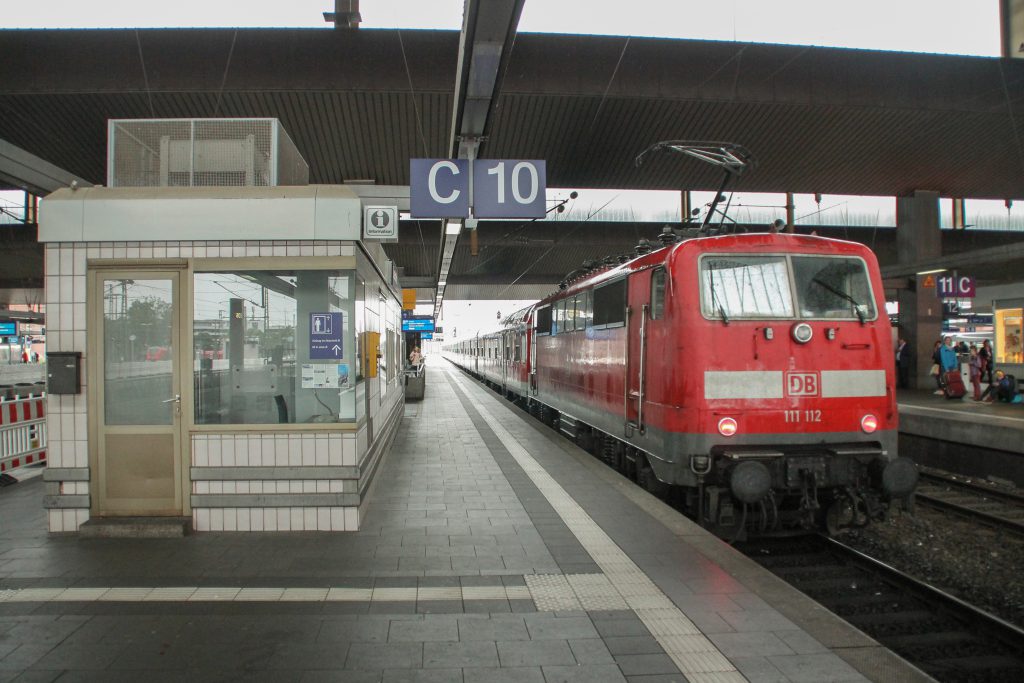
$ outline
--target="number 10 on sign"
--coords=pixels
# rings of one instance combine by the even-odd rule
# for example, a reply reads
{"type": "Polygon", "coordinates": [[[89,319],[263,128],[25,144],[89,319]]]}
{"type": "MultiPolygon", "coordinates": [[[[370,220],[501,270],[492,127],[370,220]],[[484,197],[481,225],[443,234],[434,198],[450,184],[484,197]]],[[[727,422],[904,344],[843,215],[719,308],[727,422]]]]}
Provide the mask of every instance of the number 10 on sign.
{"type": "Polygon", "coordinates": [[[474,200],[473,215],[478,218],[540,218],[545,215],[546,183],[546,163],[542,160],[520,160],[476,159],[473,166],[474,200]]]}

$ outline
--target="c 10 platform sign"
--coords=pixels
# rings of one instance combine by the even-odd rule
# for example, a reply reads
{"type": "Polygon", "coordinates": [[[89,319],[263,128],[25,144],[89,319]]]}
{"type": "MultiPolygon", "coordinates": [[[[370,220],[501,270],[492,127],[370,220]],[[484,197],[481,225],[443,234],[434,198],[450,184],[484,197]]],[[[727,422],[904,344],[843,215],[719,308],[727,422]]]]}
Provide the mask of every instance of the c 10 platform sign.
{"type": "Polygon", "coordinates": [[[465,218],[470,216],[470,207],[475,218],[543,218],[545,214],[546,188],[546,162],[542,160],[510,160],[478,159],[471,162],[465,159],[410,159],[410,213],[413,218],[465,218]]]}

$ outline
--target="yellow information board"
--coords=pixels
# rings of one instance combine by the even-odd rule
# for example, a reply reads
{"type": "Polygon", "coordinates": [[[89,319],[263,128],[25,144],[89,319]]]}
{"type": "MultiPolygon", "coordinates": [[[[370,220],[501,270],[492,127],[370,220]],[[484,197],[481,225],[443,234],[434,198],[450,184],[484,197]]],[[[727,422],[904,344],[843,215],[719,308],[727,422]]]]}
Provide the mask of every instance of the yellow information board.
{"type": "Polygon", "coordinates": [[[402,289],[402,309],[411,311],[415,309],[416,303],[416,289],[402,289]]]}

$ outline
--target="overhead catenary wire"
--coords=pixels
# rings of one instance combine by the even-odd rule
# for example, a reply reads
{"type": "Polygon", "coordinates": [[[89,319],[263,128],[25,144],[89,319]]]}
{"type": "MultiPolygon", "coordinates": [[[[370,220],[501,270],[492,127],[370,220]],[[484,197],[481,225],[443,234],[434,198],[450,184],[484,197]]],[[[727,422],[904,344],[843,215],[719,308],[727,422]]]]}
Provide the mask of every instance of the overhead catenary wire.
{"type": "MultiPolygon", "coordinates": [[[[499,297],[522,278],[536,265],[560,243],[557,241],[538,257],[517,277],[495,296],[499,297]]],[[[580,222],[572,229],[562,236],[562,240],[567,239],[595,215],[617,199],[621,195],[617,194],[604,204],[590,213],[584,220],[580,222]]]]}
{"type": "Polygon", "coordinates": [[[228,54],[219,90],[218,90],[216,102],[213,113],[213,117],[217,117],[227,79],[238,34],[236,29],[233,34],[230,48],[228,54]]]}
{"type": "Polygon", "coordinates": [[[414,87],[410,69],[405,49],[401,30],[399,29],[397,33],[405,71],[407,78],[412,103],[418,131],[423,150],[424,157],[429,156],[429,152],[427,143],[423,128],[422,119],[417,100],[417,95],[414,87]]]}
{"type": "Polygon", "coordinates": [[[135,30],[134,32],[142,71],[144,84],[151,117],[156,118],[155,110],[153,104],[146,66],[145,64],[139,31],[135,30]]]}

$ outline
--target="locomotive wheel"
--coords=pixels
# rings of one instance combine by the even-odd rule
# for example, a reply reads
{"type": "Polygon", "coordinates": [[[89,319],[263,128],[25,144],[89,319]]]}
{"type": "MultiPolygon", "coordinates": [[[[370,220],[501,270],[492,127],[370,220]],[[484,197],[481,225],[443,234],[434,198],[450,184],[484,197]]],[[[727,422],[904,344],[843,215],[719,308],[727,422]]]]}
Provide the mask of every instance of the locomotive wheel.
{"type": "Polygon", "coordinates": [[[849,499],[844,496],[839,496],[828,509],[825,515],[825,525],[829,536],[835,537],[848,531],[853,523],[855,518],[855,511],[849,499]]]}

